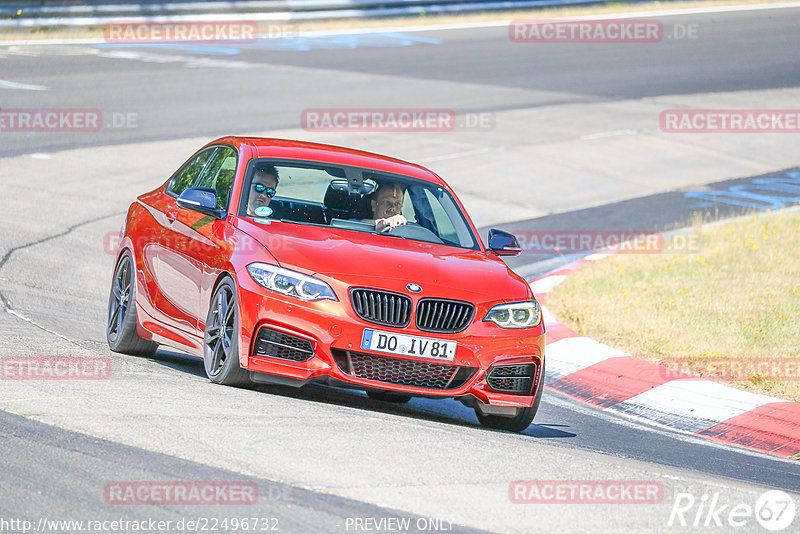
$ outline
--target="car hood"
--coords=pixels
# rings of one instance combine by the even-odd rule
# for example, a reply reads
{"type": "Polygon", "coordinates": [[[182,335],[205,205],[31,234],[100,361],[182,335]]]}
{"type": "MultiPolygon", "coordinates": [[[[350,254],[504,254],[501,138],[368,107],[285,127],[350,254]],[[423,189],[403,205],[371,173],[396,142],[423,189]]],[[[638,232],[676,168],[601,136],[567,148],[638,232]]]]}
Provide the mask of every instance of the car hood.
{"type": "Polygon", "coordinates": [[[523,279],[511,271],[503,261],[490,253],[410,240],[382,234],[372,234],[320,226],[313,226],[284,222],[274,222],[268,225],[253,224],[247,231],[264,246],[283,267],[329,278],[351,286],[368,286],[409,293],[404,287],[410,282],[422,287],[421,296],[461,299],[500,300],[512,301],[530,298],[530,287],[523,279]]]}

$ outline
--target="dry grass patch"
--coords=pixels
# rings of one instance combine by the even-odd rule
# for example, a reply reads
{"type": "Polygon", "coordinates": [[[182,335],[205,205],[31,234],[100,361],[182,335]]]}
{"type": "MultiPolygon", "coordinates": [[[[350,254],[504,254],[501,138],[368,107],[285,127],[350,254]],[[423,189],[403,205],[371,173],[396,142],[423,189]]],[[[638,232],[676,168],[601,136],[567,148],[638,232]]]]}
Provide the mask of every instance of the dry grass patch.
{"type": "Polygon", "coordinates": [[[619,254],[587,266],[558,286],[548,296],[548,308],[573,330],[654,362],[691,369],[694,374],[713,378],[722,365],[743,361],[752,372],[730,384],[752,391],[800,401],[800,374],[797,370],[800,359],[800,212],[789,211],[762,214],[700,230],[700,251],[689,254],[619,254]],[[776,370],[759,373],[754,365],[768,360],[776,370]]]}

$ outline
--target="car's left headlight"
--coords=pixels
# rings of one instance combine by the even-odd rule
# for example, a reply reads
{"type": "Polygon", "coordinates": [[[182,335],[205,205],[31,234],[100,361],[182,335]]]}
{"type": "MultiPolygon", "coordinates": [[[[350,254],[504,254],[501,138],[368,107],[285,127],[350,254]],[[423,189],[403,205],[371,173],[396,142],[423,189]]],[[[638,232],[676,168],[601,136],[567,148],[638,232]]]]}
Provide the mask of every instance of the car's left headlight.
{"type": "Polygon", "coordinates": [[[262,263],[252,263],[247,267],[251,276],[257,283],[270,290],[306,301],[311,301],[327,299],[338,300],[330,286],[322,280],[274,265],[262,263]]]}
{"type": "Polygon", "coordinates": [[[495,305],[485,316],[484,321],[490,321],[502,328],[528,328],[537,326],[541,320],[541,309],[536,301],[527,301],[523,302],[495,305]]]}

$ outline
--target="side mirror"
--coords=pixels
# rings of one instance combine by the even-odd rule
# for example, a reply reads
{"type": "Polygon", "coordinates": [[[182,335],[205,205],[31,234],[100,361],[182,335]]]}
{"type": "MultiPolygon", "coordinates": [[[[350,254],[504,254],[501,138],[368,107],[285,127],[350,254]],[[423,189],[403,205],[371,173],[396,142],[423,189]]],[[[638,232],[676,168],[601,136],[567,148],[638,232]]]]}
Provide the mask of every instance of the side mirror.
{"type": "Polygon", "coordinates": [[[217,200],[216,191],[212,188],[188,188],[181,193],[176,202],[180,207],[213,216],[218,219],[223,219],[225,216],[225,210],[217,209],[217,200]]]}
{"type": "Polygon", "coordinates": [[[495,229],[491,229],[488,233],[488,239],[489,243],[488,247],[489,251],[499,256],[515,256],[520,254],[522,250],[517,239],[513,234],[503,231],[495,229]]]}

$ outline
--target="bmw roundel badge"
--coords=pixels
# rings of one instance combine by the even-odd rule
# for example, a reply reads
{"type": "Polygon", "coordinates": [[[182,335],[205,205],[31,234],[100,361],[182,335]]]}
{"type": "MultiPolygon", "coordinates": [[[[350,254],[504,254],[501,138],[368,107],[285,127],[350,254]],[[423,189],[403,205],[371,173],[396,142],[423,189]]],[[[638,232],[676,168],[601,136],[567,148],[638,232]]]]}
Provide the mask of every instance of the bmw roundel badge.
{"type": "Polygon", "coordinates": [[[422,291],[422,288],[418,285],[413,283],[409,283],[406,287],[408,290],[414,293],[418,293],[422,291]]]}

